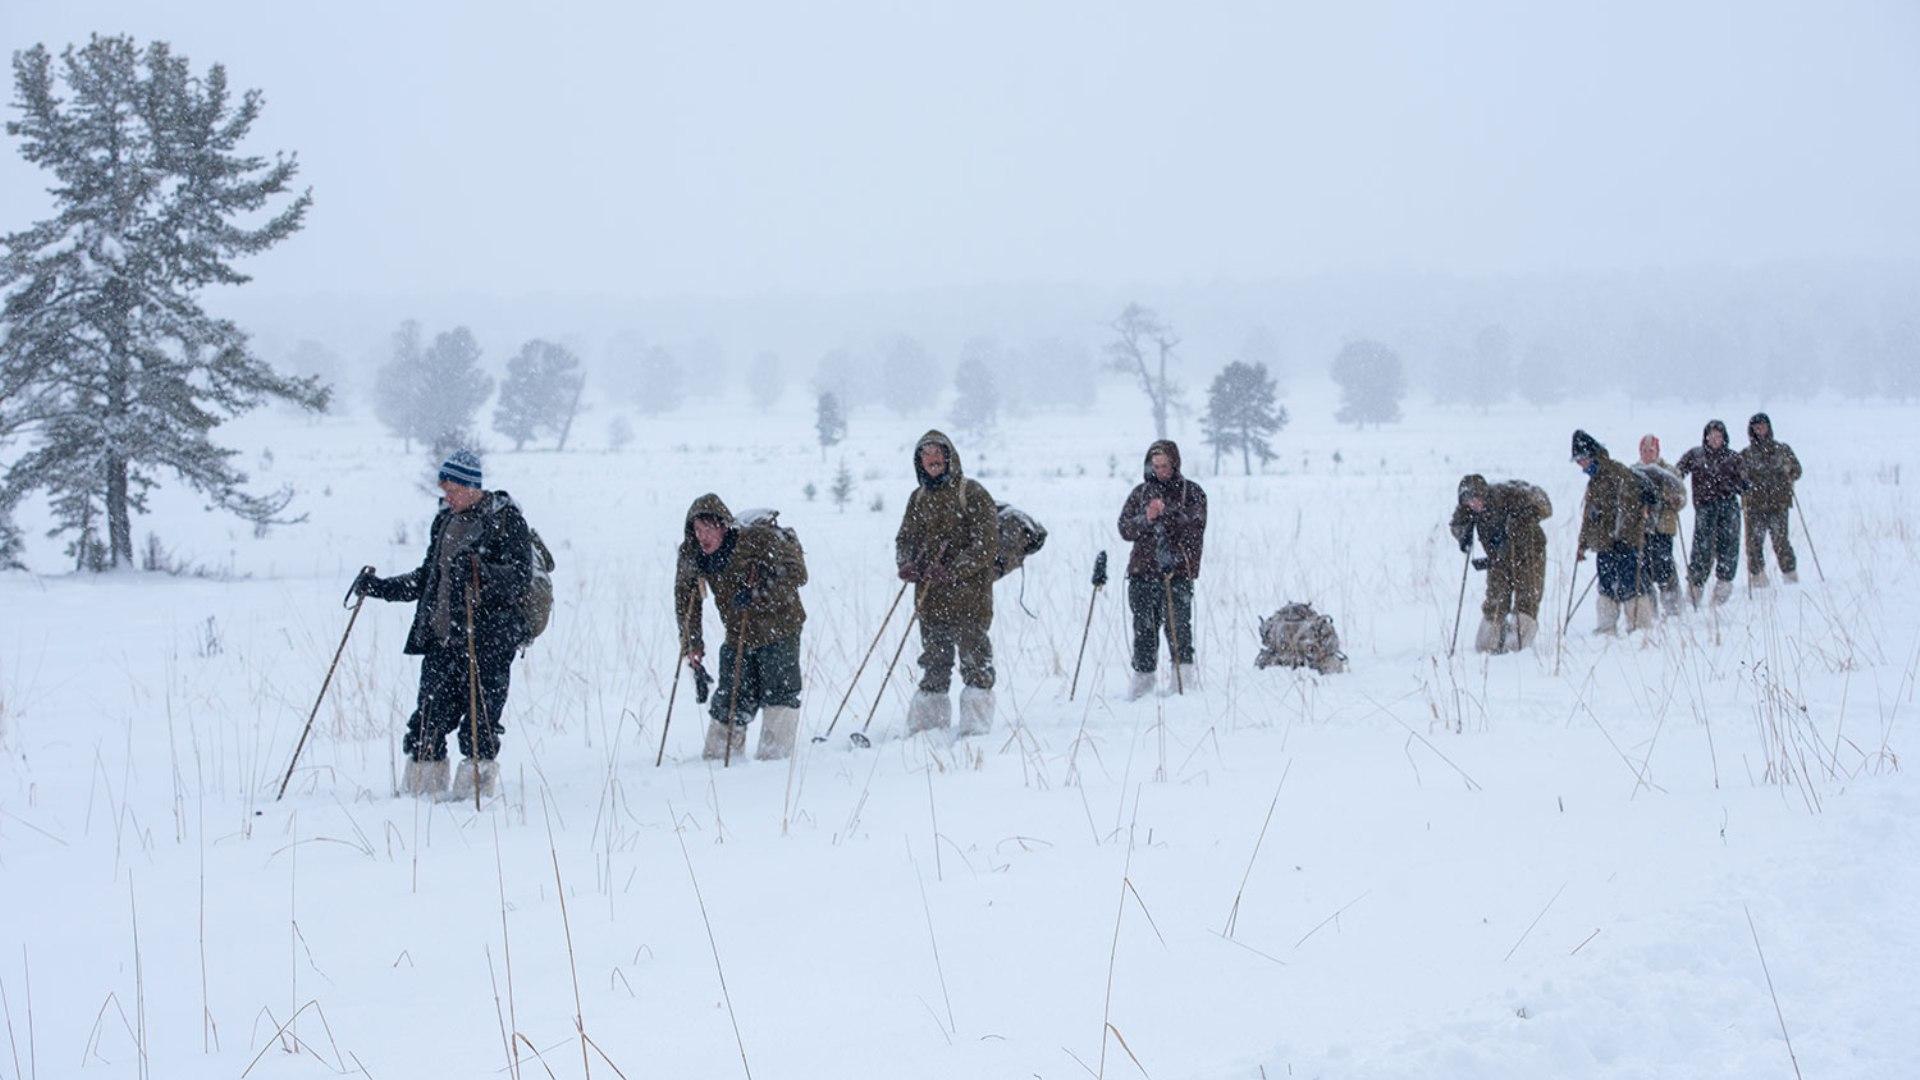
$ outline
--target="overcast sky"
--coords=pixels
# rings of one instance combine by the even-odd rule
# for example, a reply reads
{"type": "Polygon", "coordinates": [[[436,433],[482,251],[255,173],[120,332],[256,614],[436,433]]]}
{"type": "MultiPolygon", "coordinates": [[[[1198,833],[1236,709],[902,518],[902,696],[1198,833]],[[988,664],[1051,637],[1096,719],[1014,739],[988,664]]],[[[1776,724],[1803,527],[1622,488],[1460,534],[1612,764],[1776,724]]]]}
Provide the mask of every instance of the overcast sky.
{"type": "MultiPolygon", "coordinates": [[[[82,41],[92,30],[167,39],[198,66],[225,62],[235,84],[267,93],[253,148],[297,150],[317,202],[307,230],[251,265],[263,290],[728,295],[1038,282],[1206,282],[1368,267],[1470,272],[1747,264],[1782,259],[1912,258],[1920,248],[1920,2],[1557,3],[1092,3],[484,3],[0,0],[0,48],[82,41]]],[[[44,182],[9,146],[0,159],[0,231],[45,213],[44,182]]]]}

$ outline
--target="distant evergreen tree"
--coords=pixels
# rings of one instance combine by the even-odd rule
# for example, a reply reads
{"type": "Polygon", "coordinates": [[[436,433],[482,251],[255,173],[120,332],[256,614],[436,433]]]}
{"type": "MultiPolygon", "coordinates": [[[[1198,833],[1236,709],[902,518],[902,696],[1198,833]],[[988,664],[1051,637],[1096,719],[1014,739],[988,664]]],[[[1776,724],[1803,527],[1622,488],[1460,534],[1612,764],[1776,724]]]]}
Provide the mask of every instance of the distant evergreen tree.
{"type": "Polygon", "coordinates": [[[840,443],[847,435],[847,422],[838,397],[829,391],[818,395],[816,410],[816,430],[824,461],[826,449],[840,443]]]}
{"type": "Polygon", "coordinates": [[[428,394],[423,375],[423,348],[419,322],[410,319],[402,322],[392,336],[389,360],[377,370],[374,391],[374,413],[391,433],[402,438],[406,451],[411,453],[411,443],[428,426],[425,417],[428,406],[428,394]]]}
{"type": "Polygon", "coordinates": [[[895,414],[905,415],[932,408],[939,394],[940,373],[938,364],[922,343],[910,336],[899,334],[886,339],[879,345],[880,386],[883,403],[895,414]]]}
{"type": "Polygon", "coordinates": [[[1253,365],[1236,361],[1223,368],[1210,385],[1208,410],[1202,420],[1205,441],[1214,449],[1216,474],[1222,453],[1240,451],[1246,476],[1251,474],[1252,459],[1257,456],[1263,465],[1276,457],[1268,439],[1289,421],[1287,410],[1277,400],[1277,387],[1264,365],[1253,365]]]}
{"type": "MultiPolygon", "coordinates": [[[[134,566],[132,524],[164,469],[223,509],[261,526],[284,521],[292,490],[251,495],[230,451],[210,439],[218,424],[276,398],[318,411],[330,394],[316,379],[282,376],[253,354],[246,333],[201,309],[200,293],[209,286],[246,283],[233,260],[266,251],[301,228],[312,197],[304,192],[285,200],[298,168],[293,156],[259,157],[239,150],[263,108],[257,90],[233,100],[222,65],[198,74],[163,41],[140,47],[129,37],[95,37],[54,57],[41,45],[13,54],[17,118],[5,125],[26,161],[54,175],[55,215],[0,239],[0,437],[26,443],[0,479],[0,519],[34,490],[48,492],[57,523],[52,535],[70,535],[69,552],[80,567],[134,566]]],[[[18,561],[18,529],[0,527],[0,559],[18,561]]]]}
{"type": "Polygon", "coordinates": [[[436,335],[431,344],[422,350],[418,324],[409,320],[394,334],[392,359],[379,370],[376,389],[376,412],[393,433],[405,439],[409,454],[414,440],[432,447],[452,442],[455,449],[472,441],[476,415],[493,392],[494,380],[478,367],[481,351],[471,332],[463,326],[436,335]]]}
{"type": "Polygon", "coordinates": [[[493,418],[494,429],[512,440],[516,451],[541,433],[560,434],[570,420],[577,405],[584,381],[578,357],[561,345],[535,338],[525,343],[507,365],[507,376],[501,387],[493,418]]]}
{"type": "Polygon", "coordinates": [[[954,423],[962,431],[975,436],[985,435],[996,426],[1001,406],[1001,398],[996,375],[987,358],[977,353],[963,357],[956,369],[955,382],[957,392],[953,414],[954,423]]]}
{"type": "Polygon", "coordinates": [[[1527,350],[1523,359],[1515,367],[1514,378],[1519,397],[1538,408],[1559,403],[1566,396],[1567,376],[1564,359],[1552,345],[1537,342],[1527,350]]]}
{"type": "Polygon", "coordinates": [[[656,415],[677,410],[686,396],[685,371],[672,353],[663,346],[653,344],[642,352],[634,369],[633,400],[643,415],[656,415]]]}
{"type": "Polygon", "coordinates": [[[852,496],[854,488],[854,479],[843,458],[828,493],[836,506],[843,513],[852,496]]]}
{"type": "Polygon", "coordinates": [[[766,412],[783,398],[786,386],[785,372],[777,355],[769,351],[761,351],[755,355],[748,369],[747,378],[747,388],[752,405],[757,411],[766,412]]]}
{"type": "Polygon", "coordinates": [[[1359,425],[1397,422],[1401,417],[1399,403],[1405,394],[1406,384],[1402,362],[1397,352],[1378,342],[1362,339],[1347,343],[1333,361],[1331,375],[1342,391],[1341,405],[1336,415],[1338,421],[1359,425]]]}

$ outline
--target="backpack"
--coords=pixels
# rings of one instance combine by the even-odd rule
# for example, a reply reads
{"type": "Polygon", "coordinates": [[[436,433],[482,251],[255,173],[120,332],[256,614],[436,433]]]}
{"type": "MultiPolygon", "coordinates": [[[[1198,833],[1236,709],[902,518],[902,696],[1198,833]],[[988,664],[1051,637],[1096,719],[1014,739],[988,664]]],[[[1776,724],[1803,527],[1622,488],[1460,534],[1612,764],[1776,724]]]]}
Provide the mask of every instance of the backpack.
{"type": "Polygon", "coordinates": [[[760,507],[747,510],[735,516],[735,527],[742,529],[770,529],[779,535],[785,543],[799,550],[804,560],[804,549],[800,541],[796,530],[780,523],[778,510],[760,507]]]}
{"type": "Polygon", "coordinates": [[[1256,660],[1256,667],[1265,668],[1270,666],[1309,667],[1323,675],[1345,672],[1346,659],[1330,616],[1314,612],[1310,603],[1288,603],[1270,617],[1260,621],[1259,632],[1263,647],[1256,660]]]}
{"type": "Polygon", "coordinates": [[[1043,547],[1048,535],[1047,530],[1029,514],[1004,502],[996,502],[996,512],[998,535],[997,551],[994,560],[994,580],[998,581],[1022,566],[1027,558],[1043,547]]]}
{"type": "Polygon", "coordinates": [[[554,590],[551,574],[556,565],[553,555],[537,531],[529,525],[531,571],[528,588],[521,601],[527,636],[524,644],[528,644],[542,634],[549,624],[554,604],[554,590]]]}

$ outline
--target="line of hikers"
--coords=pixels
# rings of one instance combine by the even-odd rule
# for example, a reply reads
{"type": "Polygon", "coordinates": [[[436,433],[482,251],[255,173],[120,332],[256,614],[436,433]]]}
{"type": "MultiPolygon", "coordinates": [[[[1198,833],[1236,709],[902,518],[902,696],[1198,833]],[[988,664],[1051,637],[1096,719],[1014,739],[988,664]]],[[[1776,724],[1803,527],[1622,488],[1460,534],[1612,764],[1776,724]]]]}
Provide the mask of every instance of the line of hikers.
{"type": "MultiPolygon", "coordinates": [[[[508,492],[485,490],[479,457],[462,449],[446,459],[438,474],[441,503],[419,568],[391,578],[363,570],[351,590],[358,595],[416,604],[405,652],[422,658],[418,699],[407,726],[404,792],[432,796],[448,791],[447,735],[455,734],[466,760],[450,780],[456,799],[488,794],[497,786],[497,759],[514,654],[543,629],[551,603],[551,557],[508,492]]],[[[1784,580],[1798,580],[1787,518],[1802,468],[1790,447],[1774,438],[1769,417],[1757,413],[1748,424],[1748,447],[1735,453],[1720,420],[1708,421],[1700,444],[1669,466],[1654,435],[1641,439],[1638,464],[1624,465],[1585,430],[1573,435],[1572,460],[1588,475],[1577,557],[1597,556],[1599,632],[1615,633],[1623,612],[1629,631],[1651,626],[1660,596],[1669,614],[1681,607],[1673,549],[1690,477],[1696,516],[1686,603],[1697,607],[1710,574],[1713,605],[1726,601],[1735,578],[1743,509],[1751,585],[1767,585],[1764,545],[1770,539],[1784,580]]],[[[798,732],[807,564],[798,536],[770,511],[732,512],[716,493],[695,498],[685,516],[673,583],[678,659],[702,673],[706,652],[700,614],[709,595],[725,630],[702,752],[710,760],[745,753],[747,726],[762,718],[757,759],[789,757],[798,732]]],[[[994,723],[993,586],[1045,540],[1044,530],[967,476],[951,439],[930,430],[913,447],[914,486],[894,540],[897,575],[914,593],[912,620],[920,624],[920,679],[904,719],[907,733],[946,730],[961,738],[986,733],[994,723]],[[950,693],[956,662],[961,680],[957,725],[950,693]]],[[[1182,473],[1178,445],[1163,439],[1147,448],[1141,479],[1122,504],[1116,528],[1131,548],[1126,570],[1133,631],[1129,701],[1154,691],[1162,635],[1167,639],[1173,687],[1195,685],[1193,606],[1209,516],[1205,490],[1182,473]]],[[[1529,648],[1537,637],[1546,563],[1544,520],[1553,514],[1546,492],[1522,480],[1492,482],[1475,473],[1460,480],[1450,529],[1468,558],[1478,538],[1488,582],[1475,649],[1492,654],[1529,648]]]]}
{"type": "MultiPolygon", "coordinates": [[[[1797,582],[1797,558],[1790,539],[1789,515],[1802,468],[1790,445],[1776,439],[1769,416],[1757,412],[1747,424],[1748,447],[1734,452],[1722,421],[1708,420],[1699,446],[1689,448],[1673,466],[1662,457],[1660,439],[1650,433],[1639,440],[1638,462],[1630,466],[1613,458],[1605,446],[1585,431],[1574,431],[1570,458],[1588,477],[1577,544],[1579,561],[1594,552],[1598,585],[1596,632],[1616,634],[1623,615],[1629,632],[1650,627],[1662,606],[1669,616],[1700,605],[1710,576],[1714,578],[1709,604],[1718,605],[1729,599],[1737,571],[1743,515],[1750,586],[1767,588],[1766,546],[1770,542],[1782,579],[1797,582]],[[1686,598],[1682,602],[1673,546],[1680,531],[1680,511],[1688,505],[1688,479],[1696,518],[1691,552],[1686,561],[1686,598]]],[[[1449,530],[1466,555],[1477,537],[1486,555],[1472,564],[1488,573],[1476,650],[1497,653],[1527,649],[1536,637],[1546,569],[1546,538],[1540,522],[1553,514],[1549,499],[1539,487],[1518,479],[1493,483],[1477,473],[1461,479],[1449,530]]]]}
{"type": "MultiPolygon", "coordinates": [[[[498,786],[497,758],[514,654],[545,626],[546,610],[537,601],[552,560],[509,493],[484,489],[481,461],[464,449],[444,461],[437,478],[441,499],[420,567],[391,578],[364,569],[351,587],[355,595],[416,604],[405,653],[422,656],[418,701],[406,727],[404,793],[443,796],[450,787],[447,735],[455,734],[465,761],[450,779],[454,799],[488,795],[498,786]]],[[[679,660],[704,673],[703,598],[710,596],[724,629],[703,749],[707,760],[745,754],[747,726],[761,716],[757,759],[785,759],[795,747],[802,690],[801,634],[807,615],[799,593],[809,578],[799,537],[770,511],[732,512],[718,494],[704,494],[686,512],[673,583],[679,660]]],[[[920,625],[920,678],[906,715],[907,733],[950,729],[957,738],[985,734],[994,722],[993,586],[1045,540],[1044,530],[964,474],[959,454],[945,434],[931,430],[915,444],[912,463],[916,481],[894,541],[897,575],[914,592],[913,619],[920,625]],[[956,661],[962,682],[957,726],[950,691],[956,661]]],[[[1206,493],[1181,473],[1178,445],[1163,439],[1148,448],[1140,482],[1122,505],[1117,532],[1132,545],[1127,569],[1134,630],[1130,699],[1153,690],[1163,628],[1169,639],[1176,680],[1193,680],[1193,583],[1199,572],[1207,520],[1206,493]]]]}

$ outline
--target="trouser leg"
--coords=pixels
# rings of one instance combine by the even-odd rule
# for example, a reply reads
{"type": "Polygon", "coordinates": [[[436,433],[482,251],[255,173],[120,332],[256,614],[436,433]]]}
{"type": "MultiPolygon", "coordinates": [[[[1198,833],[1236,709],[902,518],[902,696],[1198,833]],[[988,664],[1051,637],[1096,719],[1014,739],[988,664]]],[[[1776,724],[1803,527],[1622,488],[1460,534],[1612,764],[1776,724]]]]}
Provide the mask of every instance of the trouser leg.
{"type": "Polygon", "coordinates": [[[978,690],[991,690],[996,681],[990,632],[990,626],[977,623],[966,623],[953,628],[953,638],[958,656],[960,672],[964,686],[978,690]]]}
{"type": "MultiPolygon", "coordinates": [[[[481,643],[476,650],[479,667],[479,700],[482,710],[477,725],[469,721],[466,697],[460,698],[461,706],[454,730],[463,756],[492,761],[497,757],[504,728],[502,719],[509,692],[512,662],[518,644],[481,643]],[[478,748],[473,745],[477,726],[478,748]]],[[[465,680],[466,656],[461,650],[461,679],[465,680]]]]}
{"type": "Polygon", "coordinates": [[[1165,614],[1165,600],[1161,582],[1151,578],[1128,578],[1127,590],[1129,606],[1132,612],[1133,634],[1132,667],[1135,672],[1150,673],[1157,669],[1159,646],[1165,614]]]}
{"type": "Polygon", "coordinates": [[[464,714],[467,688],[464,651],[460,649],[441,648],[429,651],[421,659],[420,679],[415,709],[408,720],[402,748],[413,761],[442,761],[447,757],[446,737],[464,714]]]}
{"type": "Polygon", "coordinates": [[[954,625],[950,623],[929,621],[923,618],[920,625],[921,630],[922,650],[918,661],[923,673],[918,689],[926,692],[945,695],[951,687],[952,672],[958,647],[954,625]]]}
{"type": "Polygon", "coordinates": [[[719,661],[720,678],[709,705],[711,718],[724,723],[730,718],[738,726],[745,727],[764,706],[799,708],[801,688],[800,637],[796,635],[751,649],[736,660],[735,645],[722,644],[719,661]],[[737,662],[739,669],[739,685],[735,687],[734,670],[737,662]]]}
{"type": "Polygon", "coordinates": [[[1769,514],[1773,519],[1768,527],[1775,556],[1781,571],[1785,574],[1797,573],[1797,557],[1790,540],[1790,511],[1782,510],[1769,514]]]}

